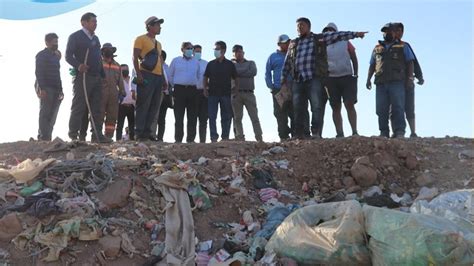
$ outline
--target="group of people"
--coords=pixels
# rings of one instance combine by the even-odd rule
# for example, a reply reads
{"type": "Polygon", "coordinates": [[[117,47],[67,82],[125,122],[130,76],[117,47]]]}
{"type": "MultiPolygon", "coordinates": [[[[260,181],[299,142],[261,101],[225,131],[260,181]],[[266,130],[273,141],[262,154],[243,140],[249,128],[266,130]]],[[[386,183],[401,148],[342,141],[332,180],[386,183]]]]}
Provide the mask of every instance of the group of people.
{"type": "MultiPolygon", "coordinates": [[[[70,72],[73,77],[73,94],[68,135],[73,140],[85,140],[89,122],[91,126],[91,141],[103,143],[111,142],[114,135],[117,141],[122,139],[125,117],[128,121],[127,139],[142,141],[148,140],[163,141],[167,108],[173,108],[175,120],[175,143],[183,142],[185,112],[187,120],[185,142],[195,142],[199,120],[199,142],[206,143],[208,119],[211,142],[229,139],[232,122],[235,140],[246,140],[242,123],[244,108],[248,111],[256,141],[263,141],[263,134],[258,115],[254,78],[257,74],[255,61],[245,59],[244,47],[238,43],[232,47],[233,59],[226,59],[227,44],[221,40],[214,43],[214,59],[208,62],[201,58],[202,46],[184,41],[181,46],[182,55],[172,59],[170,64],[166,64],[166,54],[157,38],[164,20],[153,16],[145,21],[146,33],[137,37],[134,43],[132,72],[127,64],[118,64],[114,59],[117,48],[110,43],[101,44],[95,32],[98,18],[92,13],[85,13],[81,19],[82,28],[69,36],[66,51],[66,60],[72,67],[70,72]],[[219,135],[216,122],[219,109],[221,120],[221,130],[219,135]]],[[[358,135],[356,107],[357,95],[358,62],[354,47],[349,40],[356,38],[363,38],[366,32],[339,31],[335,23],[330,23],[319,33],[312,33],[310,20],[304,17],[296,20],[298,37],[292,40],[285,34],[280,35],[277,40],[278,50],[269,56],[266,64],[265,81],[272,94],[274,114],[278,125],[278,135],[282,141],[291,138],[321,138],[326,103],[329,99],[333,112],[333,119],[338,137],[344,137],[341,113],[342,99],[347,112],[353,135],[358,135]]],[[[372,53],[366,87],[371,90],[371,78],[375,73],[376,95],[376,106],[381,136],[390,137],[389,119],[392,123],[393,137],[403,137],[405,133],[405,115],[411,128],[412,136],[416,136],[414,118],[414,77],[423,85],[422,71],[409,44],[401,40],[404,28],[402,23],[388,23],[382,29],[384,39],[377,44],[372,53]]],[[[45,36],[46,48],[36,55],[36,91],[40,101],[38,140],[50,140],[63,94],[62,84],[59,71],[61,54],[58,50],[58,36],[52,32],[45,36]]]]}

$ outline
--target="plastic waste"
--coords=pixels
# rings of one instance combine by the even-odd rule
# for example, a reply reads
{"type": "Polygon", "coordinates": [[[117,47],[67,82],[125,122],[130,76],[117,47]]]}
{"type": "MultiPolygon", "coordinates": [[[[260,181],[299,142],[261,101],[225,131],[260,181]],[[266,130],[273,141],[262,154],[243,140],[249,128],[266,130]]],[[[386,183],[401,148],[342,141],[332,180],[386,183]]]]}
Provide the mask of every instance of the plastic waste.
{"type": "Polygon", "coordinates": [[[419,213],[438,216],[446,218],[460,225],[472,225],[474,223],[474,189],[467,189],[463,190],[458,190],[441,194],[429,202],[425,200],[418,201],[413,204],[410,209],[412,213],[419,213]]]}
{"type": "Polygon", "coordinates": [[[202,188],[200,184],[197,182],[191,182],[188,188],[188,192],[192,197],[195,204],[198,209],[204,210],[208,209],[212,207],[212,204],[208,195],[202,188]]]}
{"type": "Polygon", "coordinates": [[[363,211],[365,218],[365,224],[366,232],[369,237],[369,248],[371,252],[372,265],[472,265],[474,262],[474,234],[472,226],[461,226],[445,218],[430,215],[426,215],[414,213],[406,213],[394,210],[364,206],[363,211]]]}
{"type": "Polygon", "coordinates": [[[265,245],[266,247],[268,240],[263,237],[255,237],[253,240],[249,250],[249,254],[251,258],[252,258],[256,261],[258,261],[264,256],[265,252],[265,245]]]}
{"type": "Polygon", "coordinates": [[[371,197],[377,195],[382,195],[383,193],[381,189],[379,189],[381,188],[377,186],[373,186],[371,187],[365,191],[363,192],[363,196],[366,197],[371,197]]]}
{"type": "Polygon", "coordinates": [[[284,207],[274,207],[268,214],[265,224],[264,224],[262,229],[256,233],[255,237],[262,237],[266,239],[269,239],[273,234],[277,228],[283,221],[291,212],[288,208],[284,207]]]}
{"type": "Polygon", "coordinates": [[[366,246],[366,240],[364,232],[364,219],[360,204],[356,201],[346,201],[342,202],[336,202],[326,203],[304,207],[295,211],[285,219],[272,236],[266,247],[267,252],[275,252],[280,257],[289,257],[304,265],[370,265],[370,259],[369,252],[366,246]]]}
{"type": "Polygon", "coordinates": [[[391,194],[390,197],[394,202],[398,203],[402,206],[406,206],[410,205],[413,201],[412,197],[407,193],[406,192],[401,196],[403,197],[398,197],[398,195],[394,193],[391,194]]]}
{"type": "Polygon", "coordinates": [[[261,189],[270,187],[275,188],[277,186],[270,172],[267,171],[262,169],[255,169],[251,171],[251,173],[254,178],[253,184],[256,189],[261,189]]]}
{"type": "Polygon", "coordinates": [[[415,201],[422,200],[430,200],[437,196],[439,193],[438,189],[436,187],[432,188],[422,187],[419,192],[417,197],[416,197],[415,201]]]}
{"type": "Polygon", "coordinates": [[[40,190],[41,189],[43,185],[42,182],[38,181],[35,181],[31,186],[25,187],[21,190],[20,191],[20,195],[24,197],[31,195],[36,192],[40,190]]]}

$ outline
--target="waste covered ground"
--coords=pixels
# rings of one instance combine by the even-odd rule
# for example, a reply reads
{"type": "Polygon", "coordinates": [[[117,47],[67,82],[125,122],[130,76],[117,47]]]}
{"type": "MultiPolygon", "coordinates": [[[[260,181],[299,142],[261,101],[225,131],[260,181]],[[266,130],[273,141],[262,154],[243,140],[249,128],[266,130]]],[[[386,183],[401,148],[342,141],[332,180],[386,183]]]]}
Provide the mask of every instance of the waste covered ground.
{"type": "Polygon", "coordinates": [[[122,142],[105,145],[76,142],[21,142],[0,144],[0,263],[16,265],[152,265],[156,264],[196,265],[394,265],[443,264],[470,265],[474,264],[474,140],[454,137],[442,138],[391,139],[359,137],[341,139],[305,140],[280,143],[263,143],[230,141],[208,144],[182,144],[122,142]]]}

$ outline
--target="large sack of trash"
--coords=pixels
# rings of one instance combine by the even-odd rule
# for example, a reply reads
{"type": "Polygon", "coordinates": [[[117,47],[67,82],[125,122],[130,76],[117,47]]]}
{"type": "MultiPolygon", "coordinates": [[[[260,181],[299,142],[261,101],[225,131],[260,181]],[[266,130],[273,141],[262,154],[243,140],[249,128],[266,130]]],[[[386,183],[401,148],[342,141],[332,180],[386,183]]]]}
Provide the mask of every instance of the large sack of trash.
{"type": "Polygon", "coordinates": [[[373,207],[367,205],[363,207],[363,211],[365,218],[365,227],[367,235],[369,239],[369,247],[373,265],[474,265],[474,228],[470,226],[463,226],[445,218],[436,216],[413,213],[407,213],[399,211],[373,207]]]}
{"type": "Polygon", "coordinates": [[[317,264],[332,265],[370,265],[370,259],[368,250],[366,246],[366,242],[364,230],[364,220],[360,204],[356,200],[342,202],[326,203],[308,206],[297,210],[288,216],[277,229],[266,246],[266,250],[275,252],[278,256],[291,258],[298,262],[299,265],[313,265],[317,264]]]}

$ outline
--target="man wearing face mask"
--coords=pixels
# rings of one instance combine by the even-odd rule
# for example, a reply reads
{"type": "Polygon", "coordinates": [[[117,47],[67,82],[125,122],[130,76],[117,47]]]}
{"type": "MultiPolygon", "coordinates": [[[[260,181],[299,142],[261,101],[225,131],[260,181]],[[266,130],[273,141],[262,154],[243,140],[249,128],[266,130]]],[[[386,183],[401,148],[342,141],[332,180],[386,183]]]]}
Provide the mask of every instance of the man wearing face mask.
{"type": "Polygon", "coordinates": [[[304,138],[304,120],[303,109],[305,105],[304,102],[310,101],[312,114],[311,125],[311,131],[314,139],[321,138],[322,120],[321,122],[322,115],[323,79],[327,77],[328,73],[328,67],[326,45],[346,40],[357,38],[363,38],[367,32],[352,32],[348,31],[328,32],[320,34],[315,34],[311,32],[311,23],[309,19],[303,17],[296,20],[299,37],[291,41],[285,61],[282,73],[282,85],[286,84],[287,78],[291,75],[294,81],[293,88],[293,103],[295,122],[295,130],[296,138],[304,138]]]}
{"type": "Polygon", "coordinates": [[[187,129],[186,142],[190,143],[194,142],[196,134],[197,100],[196,100],[198,96],[197,85],[200,78],[199,62],[193,57],[193,45],[189,42],[183,42],[181,46],[182,56],[175,57],[171,62],[169,72],[169,81],[174,89],[173,93],[175,121],[175,143],[181,143],[184,135],[183,123],[185,111],[187,116],[187,129]]]}
{"type": "Polygon", "coordinates": [[[201,45],[196,44],[194,47],[194,57],[199,63],[200,72],[199,75],[199,80],[197,86],[198,91],[197,102],[197,119],[199,122],[199,135],[200,143],[206,143],[206,137],[208,114],[208,100],[204,93],[204,73],[206,69],[208,62],[201,58],[202,53],[202,49],[201,45]]]}
{"type": "Polygon", "coordinates": [[[125,118],[127,118],[127,121],[129,130],[128,134],[129,136],[129,140],[134,140],[134,136],[135,114],[134,115],[135,109],[135,100],[136,96],[135,94],[135,90],[131,90],[131,80],[129,74],[129,68],[127,64],[122,64],[121,67],[123,81],[124,85],[125,97],[122,98],[120,102],[118,114],[118,119],[116,133],[116,140],[118,141],[122,139],[122,132],[124,124],[125,118]]]}
{"type": "Polygon", "coordinates": [[[55,124],[59,107],[64,96],[60,74],[60,62],[61,54],[58,49],[58,36],[54,33],[48,33],[45,37],[46,48],[39,52],[36,56],[36,68],[35,72],[36,78],[36,91],[37,95],[40,100],[39,125],[38,136],[38,140],[51,141],[53,128],[55,124]]]}
{"type": "Polygon", "coordinates": [[[258,112],[256,98],[254,92],[255,87],[254,82],[254,78],[257,73],[257,68],[254,61],[250,61],[244,58],[243,46],[236,44],[233,48],[234,57],[232,60],[236,68],[238,82],[239,86],[234,86],[231,101],[234,114],[234,123],[236,136],[235,137],[236,140],[245,141],[245,137],[242,124],[243,112],[243,107],[245,106],[251,120],[256,140],[259,142],[263,142],[262,135],[262,131],[258,116],[258,112]]]}
{"type": "Polygon", "coordinates": [[[204,73],[204,95],[208,97],[209,126],[210,130],[211,142],[217,142],[219,135],[217,132],[216,123],[217,115],[219,106],[220,106],[221,116],[221,140],[229,140],[232,117],[231,94],[232,80],[235,80],[235,87],[239,87],[235,65],[229,60],[225,58],[226,47],[226,43],[222,41],[217,41],[215,44],[214,53],[215,59],[209,62],[204,73]]]}
{"type": "Polygon", "coordinates": [[[382,29],[384,40],[379,42],[374,49],[370,60],[370,64],[366,86],[369,91],[372,87],[371,82],[372,77],[375,73],[376,95],[376,112],[378,116],[378,122],[381,137],[389,138],[389,113],[391,108],[393,119],[393,129],[395,138],[403,138],[405,133],[406,124],[404,115],[405,97],[405,88],[409,89],[413,89],[414,85],[414,57],[413,53],[409,47],[399,40],[395,39],[394,24],[387,23],[382,29]]]}
{"type": "Polygon", "coordinates": [[[102,61],[105,74],[105,78],[103,79],[103,83],[101,119],[103,122],[105,117],[105,136],[109,138],[113,137],[119,109],[119,97],[124,97],[125,93],[121,67],[114,59],[116,50],[110,43],[105,43],[101,49],[102,53],[103,61],[102,61]]]}

